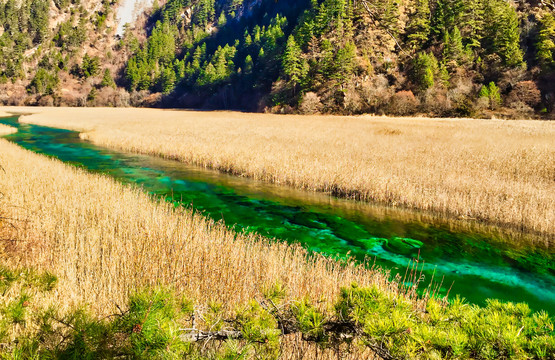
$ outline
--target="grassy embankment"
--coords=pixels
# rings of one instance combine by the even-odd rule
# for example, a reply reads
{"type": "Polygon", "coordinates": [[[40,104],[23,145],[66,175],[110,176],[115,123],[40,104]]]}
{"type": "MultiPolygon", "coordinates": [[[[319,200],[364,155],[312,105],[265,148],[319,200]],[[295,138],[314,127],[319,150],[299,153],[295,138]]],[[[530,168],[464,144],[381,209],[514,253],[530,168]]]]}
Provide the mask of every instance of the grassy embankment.
{"type": "Polygon", "coordinates": [[[554,323],[544,314],[531,315],[527,306],[493,302],[485,309],[456,302],[448,305],[415,297],[413,292],[388,281],[381,273],[351,263],[341,264],[318,255],[308,257],[306,251],[296,246],[270,242],[260,237],[238,235],[189,211],[156,201],[139,190],[124,186],[106,177],[93,175],[21,149],[0,139],[0,161],[4,169],[0,177],[0,255],[2,262],[0,269],[0,355],[23,358],[36,355],[65,358],[99,357],[106,358],[118,357],[145,358],[176,356],[224,358],[280,358],[284,359],[371,358],[376,351],[384,358],[420,357],[495,358],[515,356],[537,358],[555,355],[554,323]],[[179,328],[193,328],[212,332],[232,329],[226,335],[238,337],[239,341],[205,341],[190,345],[199,332],[179,328]],[[161,292],[133,295],[139,288],[168,287],[173,293],[161,292]],[[85,303],[92,315],[74,308],[85,303]],[[348,286],[353,282],[370,289],[348,286]]]}
{"type": "Polygon", "coordinates": [[[212,112],[169,111],[150,109],[67,109],[5,108],[4,110],[36,113],[23,117],[23,121],[84,131],[83,136],[97,144],[117,149],[161,156],[260,180],[349,197],[433,212],[458,218],[465,218],[553,235],[555,231],[555,146],[555,124],[551,122],[529,121],[471,120],[315,116],[309,117],[212,112]]]}
{"type": "MultiPolygon", "coordinates": [[[[124,356],[136,358],[171,356],[234,358],[278,357],[285,359],[316,358],[371,358],[376,351],[384,358],[420,357],[495,358],[515,356],[537,358],[555,356],[555,340],[552,321],[544,314],[531,315],[527,306],[493,302],[485,309],[457,302],[446,307],[440,303],[416,298],[414,293],[386,280],[381,273],[351,264],[341,264],[317,255],[310,258],[300,247],[269,243],[262,238],[233,234],[224,227],[165,203],[158,203],[138,190],[123,186],[108,178],[89,174],[23,150],[0,139],[0,160],[5,170],[0,178],[0,237],[2,265],[0,269],[0,353],[10,358],[24,358],[36,355],[60,358],[79,358],[85,356],[108,358],[124,356]],[[239,341],[207,341],[194,346],[179,328],[194,328],[212,332],[232,329],[224,335],[243,338],[239,341]],[[142,287],[170,287],[174,293],[158,292],[132,295],[142,287]],[[347,288],[353,282],[374,288],[347,288]],[[84,303],[92,314],[74,308],[84,303]],[[24,270],[31,268],[48,273],[24,270]],[[51,272],[60,276],[58,282],[51,272]]],[[[1,127],[0,132],[9,133],[12,129],[1,127]]]]}
{"type": "MultiPolygon", "coordinates": [[[[91,175],[21,149],[0,139],[0,162],[5,170],[0,177],[0,189],[3,195],[0,201],[2,243],[2,265],[47,270],[59,276],[60,281],[55,294],[50,300],[63,312],[85,301],[99,317],[117,312],[116,304],[124,308],[130,292],[148,286],[168,286],[178,293],[194,300],[201,307],[211,302],[224,303],[222,313],[227,314],[261,294],[262,289],[277,283],[284,284],[289,298],[332,299],[338,295],[340,287],[355,282],[364,285],[379,284],[381,289],[392,286],[377,272],[352,265],[342,266],[319,255],[307,260],[307,252],[299,247],[277,243],[271,244],[255,236],[238,235],[187,210],[174,209],[171,204],[157,203],[138,189],[131,189],[105,177],[91,175]]],[[[299,351],[308,351],[298,337],[293,337],[283,348],[297,347],[299,351]]]]}

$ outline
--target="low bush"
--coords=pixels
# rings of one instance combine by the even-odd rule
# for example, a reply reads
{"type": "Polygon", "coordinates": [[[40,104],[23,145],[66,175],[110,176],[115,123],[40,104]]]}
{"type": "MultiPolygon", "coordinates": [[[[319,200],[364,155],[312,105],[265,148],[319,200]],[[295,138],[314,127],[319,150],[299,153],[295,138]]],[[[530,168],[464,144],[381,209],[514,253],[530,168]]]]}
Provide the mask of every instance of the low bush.
{"type": "Polygon", "coordinates": [[[392,97],[389,109],[390,113],[401,116],[405,116],[410,115],[415,113],[420,103],[419,101],[410,90],[408,91],[400,91],[396,93],[392,97]]]}
{"type": "Polygon", "coordinates": [[[339,356],[348,355],[349,348],[368,348],[382,359],[426,359],[437,358],[460,359],[555,359],[555,340],[554,321],[544,312],[532,313],[527,305],[488,300],[485,307],[468,304],[458,297],[452,301],[428,297],[411,298],[401,291],[386,291],[377,287],[363,288],[355,284],[341,290],[339,298],[329,302],[315,304],[306,299],[284,302],[286,289],[278,284],[262,291],[264,298],[251,301],[230,315],[223,312],[220,304],[214,303],[198,306],[168,290],[156,289],[139,292],[131,296],[126,308],[107,318],[99,319],[81,307],[64,313],[52,305],[46,306],[48,297],[52,298],[57,280],[53,274],[0,268],[0,358],[97,359],[129,358],[138,359],[192,358],[199,359],[280,359],[282,336],[298,333],[305,342],[315,344],[323,349],[335,349],[339,356]]]}

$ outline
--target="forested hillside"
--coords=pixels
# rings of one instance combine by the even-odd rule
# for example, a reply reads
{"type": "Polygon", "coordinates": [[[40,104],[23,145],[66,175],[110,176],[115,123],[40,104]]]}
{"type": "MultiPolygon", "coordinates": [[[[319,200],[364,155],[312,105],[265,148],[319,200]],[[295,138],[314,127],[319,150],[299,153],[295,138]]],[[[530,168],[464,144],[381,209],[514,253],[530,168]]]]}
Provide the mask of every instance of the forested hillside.
{"type": "Polygon", "coordinates": [[[166,5],[154,11],[151,17],[153,28],[147,43],[141,46],[133,39],[127,39],[134,53],[125,70],[126,87],[131,91],[144,90],[161,93],[160,103],[166,106],[229,108],[291,112],[385,113],[400,115],[423,113],[440,116],[486,116],[495,113],[508,116],[546,115],[552,112],[555,99],[555,24],[553,3],[509,2],[502,0],[404,0],[244,1],[231,0],[205,1],[169,0],[166,5]]]}
{"type": "Polygon", "coordinates": [[[15,41],[18,45],[2,51],[3,81],[27,82],[26,91],[36,103],[48,94],[55,101],[65,95],[55,75],[61,71],[87,89],[80,89],[79,105],[127,105],[313,113],[371,113],[399,115],[538,117],[553,118],[555,110],[555,1],[453,0],[181,0],[156,1],[144,20],[128,28],[122,39],[98,52],[82,50],[84,27],[101,40],[110,43],[113,37],[106,27],[106,17],[117,4],[103,2],[95,11],[88,11],[78,4],[56,0],[55,14],[69,12],[68,19],[54,26],[50,18],[50,31],[40,31],[41,24],[49,23],[36,6],[48,7],[46,0],[24,0],[19,8],[10,0],[4,5],[2,21],[6,33],[22,35],[23,41],[14,35],[2,36],[3,41],[15,41]],[[14,32],[13,17],[8,11],[30,14],[19,24],[27,27],[14,32]],[[38,64],[23,71],[26,52],[34,50],[30,57],[38,64]]]}
{"type": "MultiPolygon", "coordinates": [[[[0,99],[4,104],[19,105],[60,105],[83,106],[90,102],[102,88],[109,87],[112,98],[118,94],[113,78],[116,70],[124,65],[125,60],[113,55],[117,45],[113,36],[114,28],[114,8],[117,2],[109,0],[8,0],[0,3],[0,99]]],[[[127,93],[121,89],[120,94],[127,93]]]]}

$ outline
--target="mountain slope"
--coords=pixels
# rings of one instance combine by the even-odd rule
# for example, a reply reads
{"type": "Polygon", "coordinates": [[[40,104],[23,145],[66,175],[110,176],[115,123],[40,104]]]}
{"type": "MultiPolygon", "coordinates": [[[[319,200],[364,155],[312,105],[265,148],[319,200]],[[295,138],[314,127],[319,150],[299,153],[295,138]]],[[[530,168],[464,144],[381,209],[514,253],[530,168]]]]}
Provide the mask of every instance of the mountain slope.
{"type": "Polygon", "coordinates": [[[370,112],[403,115],[422,113],[439,116],[521,116],[546,115],[554,110],[555,29],[552,2],[537,3],[475,0],[369,0],[279,1],[196,1],[170,0],[151,16],[152,30],[147,44],[134,50],[134,54],[125,71],[128,90],[145,90],[167,94],[156,99],[160,105],[173,106],[259,110],[264,108],[282,111],[358,113],[370,112]]]}
{"type": "Polygon", "coordinates": [[[47,0],[22,0],[20,7],[10,0],[0,10],[0,19],[5,30],[0,39],[3,45],[0,66],[5,84],[3,99],[5,103],[86,105],[151,106],[313,113],[379,113],[399,115],[537,117],[553,118],[555,110],[555,1],[451,0],[181,0],[155,1],[152,9],[126,30],[120,41],[114,37],[114,3],[95,1],[72,3],[67,0],[55,0],[46,19],[37,8],[48,8],[47,0]],[[19,14],[20,29],[15,30],[13,11],[19,14]]]}

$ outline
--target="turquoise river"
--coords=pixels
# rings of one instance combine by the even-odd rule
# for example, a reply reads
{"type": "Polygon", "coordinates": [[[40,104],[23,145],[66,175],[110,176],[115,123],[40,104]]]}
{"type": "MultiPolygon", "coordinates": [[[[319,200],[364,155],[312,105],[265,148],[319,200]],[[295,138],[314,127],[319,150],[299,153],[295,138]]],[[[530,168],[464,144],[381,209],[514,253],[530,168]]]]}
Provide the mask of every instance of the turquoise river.
{"type": "Polygon", "coordinates": [[[433,280],[442,283],[440,293],[444,294],[450,289],[450,297],[459,294],[470,302],[481,304],[489,297],[516,302],[527,302],[533,310],[543,309],[555,315],[555,252],[552,238],[541,237],[458,220],[439,219],[427,214],[392,209],[382,206],[331,197],[327,195],[302,191],[218,173],[155,157],[119,152],[99,147],[80,139],[77,132],[22,123],[15,117],[0,119],[0,123],[16,127],[19,131],[5,138],[29,150],[52,157],[95,173],[106,174],[124,183],[139,185],[146,191],[184,206],[188,206],[216,220],[221,220],[238,231],[255,232],[268,237],[290,242],[298,242],[310,250],[342,258],[348,254],[362,260],[369,257],[376,265],[402,276],[411,261],[417,257],[425,277],[423,283],[433,280]]]}

